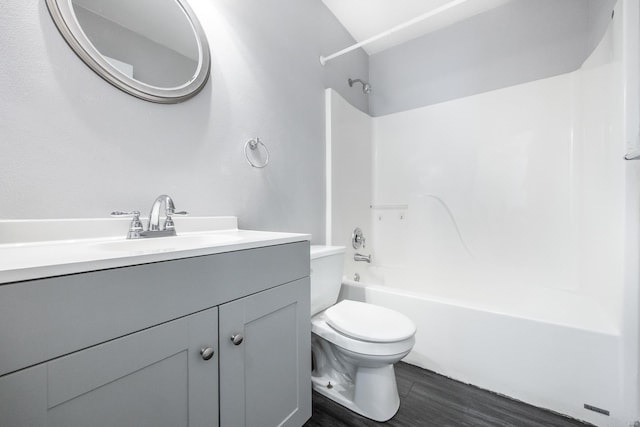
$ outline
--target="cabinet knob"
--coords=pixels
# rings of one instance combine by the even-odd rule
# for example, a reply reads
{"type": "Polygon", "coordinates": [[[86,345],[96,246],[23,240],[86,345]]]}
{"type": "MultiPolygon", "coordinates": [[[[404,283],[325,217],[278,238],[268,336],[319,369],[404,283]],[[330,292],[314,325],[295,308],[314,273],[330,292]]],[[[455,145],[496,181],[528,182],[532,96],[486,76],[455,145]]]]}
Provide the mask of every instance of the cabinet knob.
{"type": "Polygon", "coordinates": [[[203,347],[202,349],[201,347],[200,353],[203,359],[203,360],[207,361],[211,359],[214,356],[215,352],[213,348],[209,347],[203,347]]]}
{"type": "Polygon", "coordinates": [[[234,345],[240,345],[243,341],[244,337],[240,334],[234,334],[236,335],[232,335],[230,338],[234,345]]]}

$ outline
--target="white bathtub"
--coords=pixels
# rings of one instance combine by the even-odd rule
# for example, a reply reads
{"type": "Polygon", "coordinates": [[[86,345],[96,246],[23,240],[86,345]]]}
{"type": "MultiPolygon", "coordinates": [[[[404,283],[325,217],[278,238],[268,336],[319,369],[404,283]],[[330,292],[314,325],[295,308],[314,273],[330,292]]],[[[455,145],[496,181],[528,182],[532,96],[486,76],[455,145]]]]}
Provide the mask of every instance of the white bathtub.
{"type": "Polygon", "coordinates": [[[573,293],[551,289],[499,288],[471,283],[447,287],[421,282],[419,276],[410,280],[405,276],[402,290],[393,281],[389,287],[380,283],[382,274],[374,268],[359,267],[360,283],[344,277],[341,298],[368,302],[398,310],[411,318],[418,326],[415,347],[405,361],[462,381],[602,426],[616,426],[615,416],[620,410],[620,333],[601,317],[596,303],[573,293]],[[602,415],[584,408],[585,404],[608,410],[612,416],[602,415]],[[418,283],[422,292],[412,291],[418,283]]]}

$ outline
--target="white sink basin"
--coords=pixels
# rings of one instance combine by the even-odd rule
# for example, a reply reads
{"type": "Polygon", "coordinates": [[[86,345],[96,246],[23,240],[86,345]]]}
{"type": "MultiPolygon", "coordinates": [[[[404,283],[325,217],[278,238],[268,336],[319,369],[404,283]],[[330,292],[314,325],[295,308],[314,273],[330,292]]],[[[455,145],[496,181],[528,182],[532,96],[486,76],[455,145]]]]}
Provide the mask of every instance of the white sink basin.
{"type": "Polygon", "coordinates": [[[232,234],[213,233],[209,234],[196,234],[180,235],[168,237],[152,238],[131,239],[97,242],[92,245],[99,250],[111,252],[146,253],[170,252],[184,250],[207,247],[212,247],[240,241],[241,237],[232,234]]]}

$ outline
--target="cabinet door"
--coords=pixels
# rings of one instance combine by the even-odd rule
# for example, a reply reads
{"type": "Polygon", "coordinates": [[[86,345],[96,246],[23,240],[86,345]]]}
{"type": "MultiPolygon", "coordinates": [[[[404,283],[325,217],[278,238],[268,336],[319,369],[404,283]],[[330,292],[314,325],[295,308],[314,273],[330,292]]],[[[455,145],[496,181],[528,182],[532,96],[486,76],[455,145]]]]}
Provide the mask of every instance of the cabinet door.
{"type": "Polygon", "coordinates": [[[46,364],[43,363],[27,369],[0,377],[0,426],[33,427],[46,426],[47,389],[46,384],[46,364]]]}
{"type": "Polygon", "coordinates": [[[203,347],[217,349],[217,309],[214,308],[106,343],[0,378],[0,398],[21,403],[12,410],[5,411],[0,403],[0,425],[61,427],[78,426],[168,426],[218,426],[218,354],[205,361],[200,353],[203,347]]]}
{"type": "Polygon", "coordinates": [[[220,419],[222,427],[249,427],[302,426],[311,416],[311,373],[309,277],[246,297],[220,306],[220,419]],[[244,338],[240,344],[238,335],[244,338]],[[232,336],[236,336],[236,342],[232,342],[232,336]]]}

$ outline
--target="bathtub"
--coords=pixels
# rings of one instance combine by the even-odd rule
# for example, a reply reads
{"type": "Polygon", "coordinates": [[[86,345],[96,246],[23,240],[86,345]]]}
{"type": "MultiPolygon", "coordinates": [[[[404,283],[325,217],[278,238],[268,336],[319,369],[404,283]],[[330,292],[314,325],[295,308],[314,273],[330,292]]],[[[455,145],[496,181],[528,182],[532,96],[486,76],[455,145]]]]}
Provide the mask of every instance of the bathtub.
{"type": "Polygon", "coordinates": [[[621,404],[620,332],[604,318],[595,302],[574,293],[550,289],[478,285],[473,283],[443,286],[376,267],[358,266],[359,281],[353,280],[353,272],[343,280],[340,298],[367,302],[394,309],[410,317],[418,326],[415,347],[404,361],[436,372],[446,376],[526,402],[602,426],[617,425],[613,419],[621,404]],[[584,408],[585,404],[609,411],[610,417],[584,408]]]}

